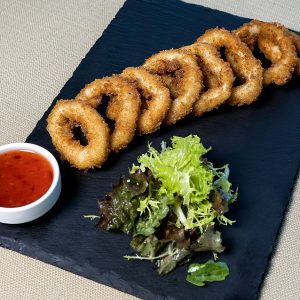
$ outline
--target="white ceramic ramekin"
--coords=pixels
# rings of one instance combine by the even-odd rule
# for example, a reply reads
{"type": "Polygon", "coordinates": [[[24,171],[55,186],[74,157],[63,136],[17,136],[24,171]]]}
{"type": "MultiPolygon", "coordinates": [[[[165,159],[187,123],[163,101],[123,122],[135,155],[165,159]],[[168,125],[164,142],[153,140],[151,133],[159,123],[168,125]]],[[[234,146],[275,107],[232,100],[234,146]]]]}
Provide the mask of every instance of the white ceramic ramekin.
{"type": "Polygon", "coordinates": [[[10,208],[0,207],[0,222],[8,224],[19,224],[28,222],[38,218],[43,215],[52,208],[58,199],[61,192],[61,179],[59,167],[57,162],[53,155],[46,149],[34,144],[26,143],[15,143],[11,144],[0,146],[0,154],[6,152],[17,150],[27,150],[35,152],[39,154],[47,159],[51,165],[53,170],[53,181],[50,187],[46,193],[41,197],[37,200],[27,205],[19,207],[14,208],[10,208]]]}

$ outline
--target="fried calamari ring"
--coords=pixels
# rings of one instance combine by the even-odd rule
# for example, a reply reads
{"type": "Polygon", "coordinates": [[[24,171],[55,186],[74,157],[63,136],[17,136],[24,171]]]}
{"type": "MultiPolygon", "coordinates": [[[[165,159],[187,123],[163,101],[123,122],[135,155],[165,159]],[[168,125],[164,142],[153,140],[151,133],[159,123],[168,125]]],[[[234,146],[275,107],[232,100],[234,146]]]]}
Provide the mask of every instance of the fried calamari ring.
{"type": "Polygon", "coordinates": [[[171,104],[171,100],[169,90],[164,86],[159,77],[152,74],[148,72],[145,68],[141,67],[127,67],[120,75],[125,78],[131,82],[136,88],[142,96],[142,110],[138,120],[137,126],[137,130],[139,134],[144,134],[151,133],[155,131],[159,128],[167,113],[169,109],[171,104]]]}
{"type": "Polygon", "coordinates": [[[109,96],[110,98],[106,111],[107,117],[115,122],[115,127],[110,136],[110,148],[113,152],[117,152],[127,146],[133,139],[135,132],[138,118],[140,111],[140,107],[141,101],[138,93],[134,86],[124,79],[118,76],[112,76],[110,77],[105,77],[101,79],[97,79],[84,87],[76,97],[75,99],[88,104],[95,108],[97,108],[100,104],[104,95],[109,96]]]}
{"type": "Polygon", "coordinates": [[[295,69],[295,73],[296,75],[300,75],[300,36],[294,32],[290,31],[288,31],[288,33],[292,39],[294,45],[296,49],[297,55],[297,63],[295,69]]]}
{"type": "Polygon", "coordinates": [[[256,20],[252,20],[251,22],[245,24],[234,32],[239,38],[249,46],[252,52],[256,44],[265,57],[272,62],[272,65],[264,70],[263,79],[264,77],[264,85],[268,85],[274,83],[281,86],[291,79],[293,73],[297,62],[297,53],[294,44],[285,27],[277,23],[268,23],[256,20]]]}
{"type": "MultiPolygon", "coordinates": [[[[263,48],[264,46],[264,50],[272,62],[273,61],[279,61],[281,57],[281,52],[279,51],[274,51],[274,49],[278,49],[279,48],[275,45],[272,47],[271,47],[266,44],[271,42],[270,41],[265,39],[261,39],[263,40],[260,40],[260,44],[263,48]]],[[[288,30],[286,30],[286,32],[292,40],[293,43],[296,49],[297,55],[297,62],[295,68],[294,74],[299,75],[300,75],[300,36],[295,33],[288,30]]]]}
{"type": "Polygon", "coordinates": [[[99,115],[97,111],[90,106],[81,102],[73,100],[59,100],[54,107],[48,117],[47,122],[48,122],[47,129],[52,139],[53,144],[62,157],[62,159],[69,161],[72,166],[82,170],[86,170],[95,167],[99,167],[106,161],[109,151],[109,129],[103,118],[99,115]],[[80,141],[74,138],[73,128],[79,126],[84,134],[88,142],[86,146],[81,145],[80,141]]]}
{"type": "Polygon", "coordinates": [[[199,43],[186,46],[181,48],[181,50],[186,51],[195,55],[199,58],[198,63],[203,73],[204,81],[207,90],[199,95],[198,100],[194,103],[193,114],[199,116],[216,108],[227,100],[230,96],[232,92],[232,87],[234,80],[234,76],[232,71],[230,65],[221,58],[219,53],[214,46],[208,44],[204,44],[199,43]]]}
{"type": "Polygon", "coordinates": [[[196,43],[207,43],[213,45],[218,49],[225,48],[225,55],[228,62],[229,62],[234,73],[242,83],[241,85],[233,87],[232,93],[230,97],[227,101],[230,105],[235,105],[240,106],[246,104],[250,104],[256,100],[262,90],[262,76],[263,70],[259,61],[255,59],[250,50],[238,37],[232,34],[228,30],[216,28],[207,31],[200,37],[197,39],[196,43]]]}
{"type": "Polygon", "coordinates": [[[152,56],[146,60],[143,66],[151,73],[159,75],[166,75],[175,74],[177,81],[177,93],[176,97],[173,101],[164,121],[165,124],[173,124],[184,117],[192,111],[193,105],[198,98],[200,90],[202,89],[202,73],[197,64],[197,62],[194,56],[178,50],[171,49],[159,52],[159,53],[152,56]]]}

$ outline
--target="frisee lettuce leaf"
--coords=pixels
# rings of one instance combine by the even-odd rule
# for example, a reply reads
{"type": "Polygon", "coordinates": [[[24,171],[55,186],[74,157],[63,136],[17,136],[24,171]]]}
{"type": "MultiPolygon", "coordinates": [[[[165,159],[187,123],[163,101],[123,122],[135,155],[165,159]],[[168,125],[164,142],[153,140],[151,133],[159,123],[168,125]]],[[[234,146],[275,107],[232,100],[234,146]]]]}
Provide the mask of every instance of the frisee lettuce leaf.
{"type": "MultiPolygon", "coordinates": [[[[182,224],[186,230],[197,228],[203,233],[208,226],[215,224],[215,220],[219,220],[223,224],[230,224],[230,220],[225,217],[221,217],[223,213],[214,209],[213,204],[210,200],[210,195],[213,190],[217,191],[223,196],[227,202],[232,202],[236,199],[236,194],[232,194],[231,188],[231,184],[228,180],[229,173],[229,169],[227,165],[221,168],[214,168],[213,165],[201,157],[211,149],[207,149],[203,146],[199,137],[194,135],[183,137],[176,136],[171,139],[172,143],[172,147],[166,147],[166,143],[162,143],[162,151],[159,152],[149,145],[147,153],[142,155],[138,158],[139,167],[133,165],[131,171],[132,173],[138,169],[142,171],[149,169],[152,173],[154,177],[160,184],[159,190],[157,192],[158,196],[162,198],[166,197],[171,209],[177,216],[176,224],[179,228],[182,224]]],[[[140,201],[139,211],[144,212],[144,203],[140,201]]],[[[152,218],[149,213],[149,220],[152,218]]]]}
{"type": "Polygon", "coordinates": [[[195,285],[200,286],[204,286],[205,282],[209,282],[222,281],[229,275],[229,269],[226,263],[224,262],[215,262],[211,260],[210,260],[203,264],[199,264],[195,263],[190,265],[188,269],[188,274],[186,278],[187,281],[195,285]]]}
{"type": "Polygon", "coordinates": [[[140,216],[137,220],[135,230],[135,234],[140,234],[146,236],[148,236],[154,233],[157,227],[159,227],[161,220],[165,218],[169,212],[168,199],[166,195],[160,196],[158,193],[160,185],[155,181],[150,181],[148,185],[148,193],[140,197],[140,204],[137,210],[140,214],[140,216]]]}

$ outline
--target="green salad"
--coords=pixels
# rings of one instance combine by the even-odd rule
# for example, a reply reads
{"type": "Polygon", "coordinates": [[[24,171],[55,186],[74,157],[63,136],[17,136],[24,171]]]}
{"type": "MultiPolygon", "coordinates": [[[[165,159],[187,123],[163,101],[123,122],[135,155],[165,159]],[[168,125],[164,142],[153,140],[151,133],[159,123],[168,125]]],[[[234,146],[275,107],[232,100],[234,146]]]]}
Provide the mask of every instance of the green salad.
{"type": "MultiPolygon", "coordinates": [[[[230,204],[237,200],[237,190],[233,191],[228,179],[229,173],[228,165],[217,168],[203,156],[211,149],[206,149],[198,136],[191,135],[186,137],[174,136],[171,140],[171,146],[167,146],[165,142],[162,143],[160,152],[149,145],[148,152],[137,158],[138,164],[132,166],[128,176],[122,176],[111,192],[98,202],[99,208],[99,220],[98,227],[105,230],[117,229],[132,236],[131,246],[137,254],[124,257],[128,259],[143,259],[152,261],[156,265],[159,275],[167,274],[177,266],[187,262],[198,252],[211,251],[215,257],[225,249],[222,245],[221,233],[215,229],[215,224],[230,225],[234,222],[225,216],[230,204]]],[[[188,281],[195,281],[201,286],[204,280],[200,275],[206,278],[218,278],[218,274],[213,277],[203,274],[203,270],[218,270],[222,268],[220,280],[223,280],[229,271],[220,263],[208,261],[204,267],[198,268],[196,273],[190,272],[188,281]]]]}

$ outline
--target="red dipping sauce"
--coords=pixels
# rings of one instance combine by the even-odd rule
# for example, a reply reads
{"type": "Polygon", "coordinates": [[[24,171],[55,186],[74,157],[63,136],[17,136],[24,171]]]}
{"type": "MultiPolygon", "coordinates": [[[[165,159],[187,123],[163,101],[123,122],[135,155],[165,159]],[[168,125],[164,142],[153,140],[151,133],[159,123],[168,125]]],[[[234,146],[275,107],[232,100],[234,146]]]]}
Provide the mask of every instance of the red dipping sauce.
{"type": "Polygon", "coordinates": [[[31,203],[37,200],[47,192],[53,181],[53,171],[49,161],[41,155],[31,151],[25,150],[16,150],[3,153],[0,153],[0,207],[10,208],[23,206],[31,203]]]}

